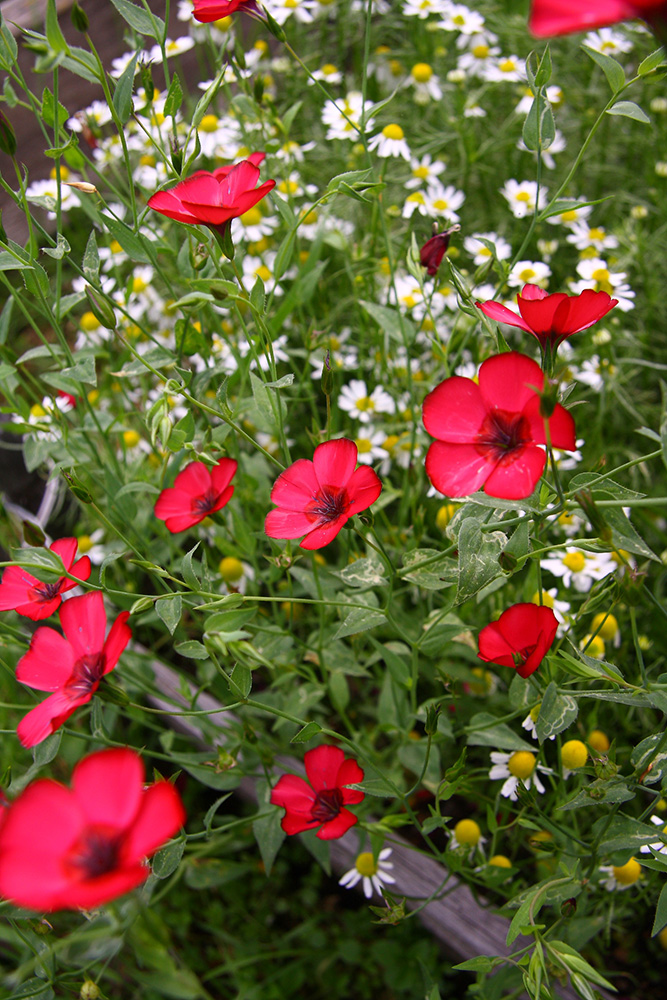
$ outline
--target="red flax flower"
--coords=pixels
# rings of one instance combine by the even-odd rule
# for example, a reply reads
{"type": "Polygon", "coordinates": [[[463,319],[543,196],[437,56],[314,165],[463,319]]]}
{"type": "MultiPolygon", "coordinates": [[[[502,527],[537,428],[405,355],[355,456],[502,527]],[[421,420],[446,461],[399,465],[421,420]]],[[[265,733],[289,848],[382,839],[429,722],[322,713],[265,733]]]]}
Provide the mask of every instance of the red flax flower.
{"type": "Polygon", "coordinates": [[[545,290],[534,284],[526,284],[517,297],[520,316],[502,304],[492,300],[482,303],[477,303],[477,307],[489,318],[529,332],[537,338],[544,352],[549,344],[554,352],[561,343],[570,336],[588,328],[597,322],[618,304],[618,300],[611,298],[607,292],[587,289],[580,294],[571,296],[564,293],[548,294],[545,290]]]}
{"type": "Polygon", "coordinates": [[[107,619],[101,592],[95,591],[82,596],[69,599],[60,609],[60,619],[65,636],[48,627],[40,627],[34,634],[27,653],[18,661],[16,672],[17,679],[33,689],[54,692],[28,713],[18,725],[17,732],[23,747],[34,746],[52,733],[81,705],[90,701],[102,677],[114,669],[131,636],[131,632],[126,623],[130,612],[119,613],[105,640],[107,619]]]}
{"type": "Polygon", "coordinates": [[[520,603],[512,606],[503,612],[498,620],[488,625],[481,630],[478,637],[479,657],[482,661],[515,668],[519,676],[526,678],[536,671],[553,643],[559,623],[550,607],[536,605],[531,603],[520,603]]]}
{"type": "MultiPolygon", "coordinates": [[[[0,611],[12,610],[35,621],[43,619],[54,613],[61,603],[63,593],[77,586],[77,582],[61,576],[57,581],[48,583],[40,581],[19,566],[8,566],[4,573],[0,585],[0,611]]],[[[61,557],[65,570],[82,582],[88,580],[91,572],[91,561],[86,555],[75,561],[77,550],[77,540],[73,538],[63,538],[52,543],[49,549],[61,557]]]]}
{"type": "Polygon", "coordinates": [[[533,0],[528,29],[537,37],[547,37],[603,27],[625,20],[636,18],[642,18],[654,27],[660,22],[667,20],[667,3],[663,0],[587,0],[533,0]]]}
{"type": "Polygon", "coordinates": [[[354,515],[368,508],[379,496],[382,485],[376,473],[366,465],[356,468],[358,450],[353,441],[343,438],[325,442],[316,448],[312,460],[300,459],[282,473],[275,482],[271,494],[271,500],[279,506],[268,513],[265,522],[265,532],[270,538],[291,539],[306,536],[300,544],[302,548],[311,550],[321,548],[333,540],[346,522],[354,515]]]}
{"type": "Polygon", "coordinates": [[[344,756],[344,752],[338,747],[323,745],[306,752],[304,758],[307,780],[295,775],[283,774],[272,791],[270,803],[286,808],[281,823],[284,832],[291,835],[318,828],[317,837],[323,840],[336,839],[340,837],[357,822],[357,817],[344,807],[363,802],[364,792],[347,788],[350,784],[362,782],[364,773],[355,760],[344,756]]]}
{"type": "Polygon", "coordinates": [[[247,12],[258,13],[260,12],[255,0],[193,0],[194,4],[193,16],[197,20],[203,23],[207,23],[216,21],[230,15],[238,10],[247,12]]]}
{"type": "Polygon", "coordinates": [[[544,373],[536,362],[522,354],[512,352],[490,357],[479,367],[478,384],[472,379],[456,376],[446,379],[427,396],[423,405],[423,421],[427,432],[437,439],[430,447],[426,459],[426,473],[436,489],[450,497],[466,496],[483,487],[487,495],[508,499],[522,499],[532,493],[546,463],[546,453],[538,446],[546,443],[545,426],[548,422],[550,441],[555,448],[572,451],[576,449],[574,419],[560,404],[556,404],[552,415],[547,421],[540,413],[540,395],[545,383],[544,373]]]}
{"type": "Polygon", "coordinates": [[[144,861],[169,839],[184,823],[185,815],[178,792],[169,782],[161,780],[144,789],[144,768],[140,757],[128,748],[113,748],[94,753],[79,762],[74,769],[71,789],[50,779],[41,779],[32,784],[10,805],[0,830],[0,895],[18,905],[41,911],[97,907],[123,894],[144,882],[151,870],[144,861]]]}
{"type": "Polygon", "coordinates": [[[177,221],[197,225],[203,225],[223,235],[231,219],[241,216],[261,200],[275,185],[275,180],[268,180],[256,188],[259,175],[259,166],[266,156],[262,151],[251,154],[246,160],[219,168],[212,172],[199,171],[172,188],[155,193],[148,201],[149,207],[177,221]]]}
{"type": "Polygon", "coordinates": [[[169,531],[175,533],[189,529],[226,505],[233,495],[234,487],[229,484],[237,469],[237,461],[223,457],[211,470],[201,462],[189,463],[176,478],[173,487],[163,490],[155,505],[154,511],[157,518],[164,520],[169,531]]]}

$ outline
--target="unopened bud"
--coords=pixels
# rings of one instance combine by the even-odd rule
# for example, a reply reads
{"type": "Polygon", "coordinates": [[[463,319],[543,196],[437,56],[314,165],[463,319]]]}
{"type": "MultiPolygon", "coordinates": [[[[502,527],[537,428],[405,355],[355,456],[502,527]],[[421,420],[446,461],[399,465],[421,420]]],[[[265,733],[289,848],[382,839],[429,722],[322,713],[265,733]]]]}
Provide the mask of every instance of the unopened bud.
{"type": "Polygon", "coordinates": [[[553,414],[558,401],[558,383],[550,381],[545,379],[544,387],[540,395],[540,415],[548,420],[553,414]]]}
{"type": "Polygon", "coordinates": [[[286,40],[286,35],[283,29],[266,8],[263,8],[264,17],[265,17],[268,29],[278,41],[283,42],[286,40]]]}
{"type": "Polygon", "coordinates": [[[97,1000],[101,995],[101,991],[95,982],[87,978],[82,985],[80,991],[80,1000],[97,1000]]]}
{"type": "Polygon", "coordinates": [[[72,473],[62,470],[62,474],[66,481],[70,490],[82,503],[89,504],[93,503],[93,498],[89,491],[82,484],[72,473]]]}
{"type": "Polygon", "coordinates": [[[88,182],[78,181],[73,181],[71,182],[64,182],[66,186],[73,188],[81,192],[86,193],[98,193],[96,186],[88,182]]]}
{"type": "Polygon", "coordinates": [[[15,133],[13,127],[2,111],[0,111],[0,150],[11,157],[15,156],[17,149],[17,143],[15,133]]]}
{"type": "Polygon", "coordinates": [[[333,371],[330,364],[330,352],[327,350],[324,360],[322,372],[321,385],[324,395],[329,396],[332,394],[333,386],[333,371]]]}
{"type": "Polygon", "coordinates": [[[89,305],[90,310],[101,325],[110,330],[114,330],[117,325],[115,311],[107,299],[99,292],[88,285],[85,290],[89,305]]]}
{"type": "Polygon", "coordinates": [[[572,917],[576,913],[577,905],[576,898],[572,897],[571,898],[564,900],[561,905],[561,915],[566,919],[572,917]]]}
{"type": "Polygon", "coordinates": [[[22,524],[23,530],[23,536],[25,543],[31,546],[43,546],[45,543],[45,535],[40,525],[35,522],[28,520],[23,520],[22,524]]]}
{"type": "Polygon", "coordinates": [[[89,19],[86,13],[75,0],[70,15],[72,24],[77,31],[86,32],[89,27],[89,19]]]}
{"type": "Polygon", "coordinates": [[[453,233],[460,231],[460,225],[457,224],[442,233],[436,233],[420,248],[420,262],[422,266],[427,268],[427,272],[430,277],[436,275],[442,260],[448,248],[451,236],[453,233]]]}
{"type": "Polygon", "coordinates": [[[582,509],[585,515],[592,526],[598,537],[607,542],[611,541],[612,535],[611,529],[603,515],[599,510],[597,506],[590,490],[582,490],[575,494],[575,499],[582,509]]]}
{"type": "Polygon", "coordinates": [[[178,146],[175,140],[172,139],[171,148],[171,159],[172,165],[176,173],[180,175],[182,170],[183,160],[183,151],[178,146]]]}
{"type": "Polygon", "coordinates": [[[142,85],[145,91],[146,99],[148,103],[152,102],[155,92],[155,88],[152,79],[151,64],[141,61],[139,64],[139,68],[142,85]]]}
{"type": "Polygon", "coordinates": [[[441,704],[432,705],[427,708],[427,711],[425,723],[425,731],[427,735],[434,735],[437,733],[438,725],[438,719],[441,712],[441,704]]]}
{"type": "Polygon", "coordinates": [[[207,263],[209,255],[207,247],[203,244],[199,243],[195,248],[190,250],[190,261],[191,265],[195,271],[200,271],[207,263]]]}

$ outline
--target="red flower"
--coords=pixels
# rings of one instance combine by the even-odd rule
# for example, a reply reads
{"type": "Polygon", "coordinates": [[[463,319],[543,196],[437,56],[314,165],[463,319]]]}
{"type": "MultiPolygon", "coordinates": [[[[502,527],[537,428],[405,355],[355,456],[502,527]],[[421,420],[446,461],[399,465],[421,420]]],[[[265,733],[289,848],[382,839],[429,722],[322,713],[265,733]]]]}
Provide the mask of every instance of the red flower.
{"type": "Polygon", "coordinates": [[[526,284],[517,297],[520,316],[502,304],[492,300],[482,303],[477,303],[477,307],[489,318],[530,332],[538,339],[543,351],[550,342],[554,351],[564,339],[592,326],[618,304],[618,300],[611,298],[606,292],[587,289],[578,295],[570,296],[564,293],[549,294],[537,285],[526,284]]]}
{"type": "Polygon", "coordinates": [[[268,513],[265,522],[265,532],[270,538],[291,539],[306,536],[300,544],[304,549],[319,549],[333,540],[346,522],[355,514],[368,508],[379,496],[382,485],[376,473],[366,465],[355,468],[357,460],[357,448],[353,441],[343,438],[321,443],[315,450],[312,460],[300,459],[282,473],[275,482],[271,494],[271,500],[279,506],[268,513]]]}
{"type": "Polygon", "coordinates": [[[283,775],[272,790],[270,803],[286,808],[286,812],[281,822],[282,830],[291,835],[318,828],[317,837],[324,840],[339,838],[357,822],[357,817],[344,807],[362,802],[365,796],[362,791],[348,789],[348,785],[361,782],[365,774],[355,760],[344,756],[344,752],[338,747],[323,745],[307,751],[304,757],[307,780],[295,775],[283,775]]]}
{"type": "Polygon", "coordinates": [[[202,23],[206,23],[219,20],[239,10],[256,13],[260,12],[255,0],[193,0],[194,4],[193,17],[202,23]]]}
{"type": "Polygon", "coordinates": [[[642,18],[651,23],[667,16],[667,3],[662,0],[587,0],[533,0],[529,23],[530,31],[538,37],[547,37],[603,27],[621,21],[636,18],[642,18]]]}
{"type": "Polygon", "coordinates": [[[81,705],[90,701],[102,677],[115,667],[131,636],[130,628],[125,624],[129,616],[127,611],[119,613],[105,641],[107,619],[101,592],[95,591],[82,596],[69,599],[60,609],[60,620],[65,636],[48,627],[40,627],[34,634],[28,651],[18,662],[16,672],[17,680],[33,689],[54,692],[28,713],[18,725],[17,732],[23,746],[30,747],[40,742],[52,733],[81,705]]]}
{"type": "Polygon", "coordinates": [[[437,439],[430,447],[426,459],[426,473],[436,489],[450,497],[465,496],[483,487],[488,496],[519,500],[530,495],[543,472],[546,460],[545,452],[538,446],[546,443],[545,425],[548,421],[551,444],[558,449],[576,450],[574,419],[560,404],[556,404],[553,414],[547,422],[540,412],[540,395],[545,383],[544,373],[536,362],[521,354],[513,352],[491,357],[481,365],[477,384],[472,379],[456,376],[446,379],[427,396],[423,405],[423,419],[426,430],[437,439]]]}
{"type": "Polygon", "coordinates": [[[443,232],[434,235],[421,247],[420,254],[420,262],[422,266],[427,268],[427,272],[430,277],[436,275],[442,260],[448,248],[451,236],[455,232],[461,230],[458,224],[443,232]]]}
{"type": "Polygon", "coordinates": [[[71,789],[49,779],[39,780],[29,786],[10,806],[0,829],[0,895],[18,905],[41,911],[97,907],[143,883],[151,871],[143,859],[155,851],[183,825],[185,816],[178,792],[168,781],[159,781],[144,789],[144,768],[140,757],[133,750],[113,748],[94,753],[78,763],[74,769],[71,789]]]}
{"type": "MultiPolygon", "coordinates": [[[[51,615],[61,604],[63,593],[77,586],[76,581],[63,577],[54,582],[48,583],[40,581],[19,566],[8,566],[4,573],[0,585],[0,611],[12,610],[33,620],[41,620],[51,615]]],[[[84,556],[75,562],[78,541],[74,538],[63,538],[52,543],[50,549],[61,557],[65,570],[82,582],[88,580],[91,572],[90,558],[84,556]]]]}
{"type": "Polygon", "coordinates": [[[480,630],[478,639],[479,651],[478,655],[481,660],[516,669],[519,676],[526,678],[536,671],[553,643],[558,626],[558,622],[551,608],[530,603],[520,603],[512,606],[502,613],[499,619],[480,630]]]}
{"type": "Polygon", "coordinates": [[[229,484],[237,469],[237,461],[227,458],[223,458],[211,469],[201,462],[193,462],[187,465],[184,470],[177,475],[173,487],[163,490],[155,505],[154,511],[157,518],[164,520],[169,531],[174,533],[186,530],[203,520],[208,516],[225,506],[233,495],[234,487],[229,484]]]}
{"type": "Polygon", "coordinates": [[[200,224],[219,232],[224,232],[226,226],[231,220],[244,214],[265,196],[275,185],[275,180],[269,180],[255,188],[259,175],[259,165],[265,157],[264,152],[256,152],[241,162],[216,169],[211,173],[207,171],[199,171],[170,189],[158,192],[148,200],[148,206],[177,221],[195,225],[200,224]]]}

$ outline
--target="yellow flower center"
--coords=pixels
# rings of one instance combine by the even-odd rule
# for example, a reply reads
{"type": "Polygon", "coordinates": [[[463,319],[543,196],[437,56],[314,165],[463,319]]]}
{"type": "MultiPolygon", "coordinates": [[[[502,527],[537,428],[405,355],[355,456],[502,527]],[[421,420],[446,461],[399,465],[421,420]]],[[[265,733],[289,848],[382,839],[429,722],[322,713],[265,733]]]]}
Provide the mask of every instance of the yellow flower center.
{"type": "Polygon", "coordinates": [[[217,130],[219,122],[218,117],[214,114],[207,114],[202,119],[199,127],[201,131],[211,133],[217,130]]]}
{"type": "Polygon", "coordinates": [[[262,216],[260,209],[256,206],[254,206],[240,216],[241,222],[247,226],[253,226],[258,224],[261,222],[262,216]]]}
{"type": "Polygon", "coordinates": [[[420,204],[425,204],[425,200],[423,194],[420,192],[413,192],[407,197],[406,201],[411,202],[416,202],[420,204]]]}
{"type": "Polygon", "coordinates": [[[600,658],[604,657],[605,647],[603,639],[598,635],[596,636],[586,635],[580,644],[580,648],[585,651],[586,655],[596,658],[600,658]]]}
{"type": "Polygon", "coordinates": [[[563,565],[575,573],[579,573],[585,568],[586,562],[584,554],[580,552],[570,552],[565,555],[562,560],[563,565]]]}
{"type": "Polygon", "coordinates": [[[291,180],[284,180],[279,183],[278,188],[281,193],[294,195],[298,190],[298,182],[291,180]]]}
{"type": "Polygon", "coordinates": [[[589,229],[588,238],[591,240],[600,240],[604,239],[605,232],[602,228],[594,227],[589,229]]]}
{"type": "Polygon", "coordinates": [[[384,450],[391,452],[398,442],[400,437],[397,435],[389,435],[385,440],[383,444],[384,450]]]}
{"type": "Polygon", "coordinates": [[[606,753],[610,747],[610,741],[606,734],[600,730],[596,729],[591,731],[588,737],[588,743],[593,749],[600,753],[606,753]]]}
{"type": "Polygon", "coordinates": [[[93,547],[93,543],[89,535],[82,535],[77,538],[78,546],[79,553],[84,554],[88,552],[93,547]]]}
{"type": "Polygon", "coordinates": [[[457,26],[461,27],[465,26],[465,17],[460,14],[456,14],[452,19],[452,23],[457,25],[457,26]]]}
{"type": "Polygon", "coordinates": [[[414,176],[422,180],[428,179],[430,172],[428,167],[423,166],[419,166],[413,170],[413,176],[414,176]]]}
{"type": "Polygon", "coordinates": [[[602,640],[610,641],[614,639],[619,629],[617,619],[611,614],[599,613],[593,619],[592,628],[602,640]]]}
{"type": "Polygon", "coordinates": [[[524,284],[529,282],[536,277],[536,272],[531,268],[525,268],[520,272],[519,277],[524,284]]]}
{"type": "MultiPolygon", "coordinates": [[[[554,608],[554,598],[546,591],[542,591],[542,605],[548,607],[552,609],[554,608]]],[[[538,605],[540,604],[540,596],[539,592],[535,592],[535,593],[531,599],[531,603],[538,605]]]]}
{"type": "Polygon", "coordinates": [[[450,503],[441,506],[436,515],[436,526],[443,532],[448,524],[449,524],[455,513],[457,508],[455,505],[450,503]]]}
{"type": "Polygon", "coordinates": [[[487,58],[489,54],[489,46],[482,44],[475,45],[472,50],[472,53],[475,58],[482,60],[487,58]]]}
{"type": "Polygon", "coordinates": [[[404,137],[403,129],[398,125],[393,123],[383,127],[382,133],[385,138],[392,140],[402,140],[404,137]]]}
{"type": "Polygon", "coordinates": [[[132,286],[132,291],[137,294],[145,291],[148,286],[147,282],[142,278],[137,276],[133,279],[132,286]]]}
{"type": "Polygon", "coordinates": [[[117,240],[112,240],[109,247],[110,251],[114,254],[121,253],[123,252],[122,248],[120,244],[117,240]]]}
{"type": "Polygon", "coordinates": [[[145,154],[140,157],[139,163],[143,166],[155,166],[156,161],[154,156],[150,154],[145,154]]]}
{"type": "Polygon", "coordinates": [[[561,214],[561,222],[566,223],[576,221],[577,217],[577,210],[573,209],[566,211],[561,214]]]}
{"type": "Polygon", "coordinates": [[[510,59],[504,59],[499,64],[499,68],[503,73],[507,73],[512,72],[516,70],[516,65],[514,61],[510,59]]]}
{"type": "MultiPolygon", "coordinates": [[[[70,174],[69,170],[65,166],[61,164],[60,169],[60,176],[62,181],[66,181],[70,174]]],[[[55,166],[50,170],[50,179],[56,179],[57,175],[55,166]]]]}
{"type": "Polygon", "coordinates": [[[268,43],[264,40],[260,39],[254,43],[253,48],[259,51],[264,55],[266,55],[269,49],[268,43]]]}
{"type": "Polygon", "coordinates": [[[613,291],[613,287],[610,281],[610,272],[605,268],[597,268],[592,274],[592,278],[596,283],[596,289],[599,291],[605,291],[610,295],[613,291]]]}
{"type": "Polygon", "coordinates": [[[356,409],[363,412],[374,411],[375,407],[374,401],[368,396],[364,396],[356,401],[356,409]]]}
{"type": "Polygon", "coordinates": [[[564,767],[570,770],[578,769],[585,765],[588,757],[588,752],[586,746],[582,741],[574,739],[564,743],[561,749],[561,759],[564,767]]]}
{"type": "Polygon", "coordinates": [[[378,867],[373,858],[373,854],[370,852],[362,852],[357,858],[355,862],[355,866],[360,875],[367,877],[371,877],[377,873],[378,867]]]}
{"type": "Polygon", "coordinates": [[[133,448],[137,446],[141,439],[139,433],[133,430],[129,430],[124,432],[122,436],[125,446],[129,448],[133,448]]]}
{"type": "Polygon", "coordinates": [[[411,73],[415,81],[419,83],[425,83],[429,81],[433,75],[433,71],[430,65],[426,63],[417,63],[412,68],[411,73]]]}
{"type": "Polygon", "coordinates": [[[256,269],[255,274],[260,277],[263,282],[269,281],[272,277],[272,273],[266,265],[262,265],[256,269]]]}
{"type": "Polygon", "coordinates": [[[224,581],[229,584],[237,583],[242,578],[244,571],[243,566],[240,560],[234,557],[224,557],[219,564],[219,571],[224,581]]]}
{"type": "Polygon", "coordinates": [[[515,200],[520,202],[527,203],[531,201],[531,196],[529,192],[525,191],[518,191],[515,195],[515,200]]]}
{"type": "Polygon", "coordinates": [[[230,16],[225,16],[214,21],[213,23],[215,27],[219,30],[224,31],[228,30],[231,26],[233,22],[233,18],[230,16]]]}
{"type": "Polygon", "coordinates": [[[494,678],[492,673],[484,668],[480,667],[473,667],[471,673],[480,679],[480,683],[473,682],[469,684],[469,689],[471,693],[477,696],[483,696],[489,693],[493,690],[494,678]]]}
{"type": "Polygon", "coordinates": [[[337,67],[332,64],[328,63],[323,66],[321,71],[325,76],[329,76],[334,75],[338,72],[337,67]]]}
{"type": "Polygon", "coordinates": [[[512,868],[511,861],[507,857],[501,854],[498,854],[491,857],[488,863],[491,866],[503,868],[512,868]]]}
{"type": "Polygon", "coordinates": [[[539,716],[540,711],[541,707],[541,701],[531,709],[530,713],[530,717],[533,722],[536,722],[539,716]]]}
{"type": "Polygon", "coordinates": [[[82,330],[86,332],[91,332],[99,328],[100,324],[99,322],[92,312],[88,311],[80,317],[79,323],[82,330]]]}
{"type": "Polygon", "coordinates": [[[507,762],[507,766],[510,774],[522,780],[529,778],[533,773],[535,766],[535,755],[527,751],[519,751],[512,754],[507,762]]]}
{"type": "Polygon", "coordinates": [[[458,843],[467,846],[475,846],[479,842],[481,835],[481,831],[479,825],[474,821],[470,819],[463,819],[458,822],[454,829],[454,834],[458,843]]]}
{"type": "Polygon", "coordinates": [[[392,75],[396,77],[400,76],[403,72],[403,66],[399,60],[391,60],[389,63],[389,68],[392,75]]]}
{"type": "Polygon", "coordinates": [[[434,208],[439,211],[446,211],[448,207],[448,201],[444,199],[436,199],[433,203],[434,208]]]}
{"type": "Polygon", "coordinates": [[[39,404],[34,404],[30,409],[30,415],[35,418],[43,417],[47,415],[47,411],[39,404]]]}
{"type": "Polygon", "coordinates": [[[631,885],[637,882],[641,874],[641,865],[632,857],[624,866],[613,866],[613,874],[617,882],[623,885],[631,885]]]}
{"type": "Polygon", "coordinates": [[[358,438],[360,439],[355,439],[355,443],[360,454],[365,454],[369,453],[372,449],[372,444],[369,439],[363,438],[358,438]]]}

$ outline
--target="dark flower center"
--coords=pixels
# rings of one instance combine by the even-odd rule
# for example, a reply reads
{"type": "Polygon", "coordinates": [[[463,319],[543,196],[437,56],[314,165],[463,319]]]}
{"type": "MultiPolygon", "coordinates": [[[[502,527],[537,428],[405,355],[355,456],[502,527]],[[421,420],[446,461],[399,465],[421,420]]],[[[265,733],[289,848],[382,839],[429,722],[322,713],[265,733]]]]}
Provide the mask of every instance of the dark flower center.
{"type": "Polygon", "coordinates": [[[104,672],[106,661],[106,655],[102,652],[87,654],[76,662],[71,676],[65,687],[76,696],[86,695],[95,690],[104,672]]]}
{"type": "Polygon", "coordinates": [[[521,414],[494,408],[485,417],[474,443],[481,455],[490,452],[497,461],[505,459],[511,461],[511,453],[532,441],[529,424],[526,418],[521,414]]]}
{"type": "Polygon", "coordinates": [[[517,667],[523,666],[536,649],[537,643],[527,646],[520,650],[518,650],[512,654],[515,665],[517,667]]]}
{"type": "Polygon", "coordinates": [[[62,578],[53,583],[41,583],[37,586],[33,587],[29,592],[29,598],[39,603],[45,603],[53,600],[60,594],[61,588],[66,579],[62,578]]]}
{"type": "Polygon", "coordinates": [[[206,493],[192,500],[192,513],[205,517],[212,511],[218,499],[218,495],[211,487],[206,493]]]}
{"type": "Polygon", "coordinates": [[[323,487],[318,493],[314,494],[306,510],[307,515],[323,523],[333,522],[343,515],[351,503],[345,488],[323,487]]]}
{"type": "Polygon", "coordinates": [[[316,798],[311,810],[311,819],[320,823],[326,823],[331,821],[337,817],[343,805],[343,796],[341,790],[336,787],[329,789],[324,789],[317,794],[316,798]]]}
{"type": "Polygon", "coordinates": [[[118,868],[122,842],[122,837],[117,831],[102,827],[92,827],[85,830],[66,858],[65,864],[73,876],[83,880],[95,879],[110,873],[118,868]]]}

